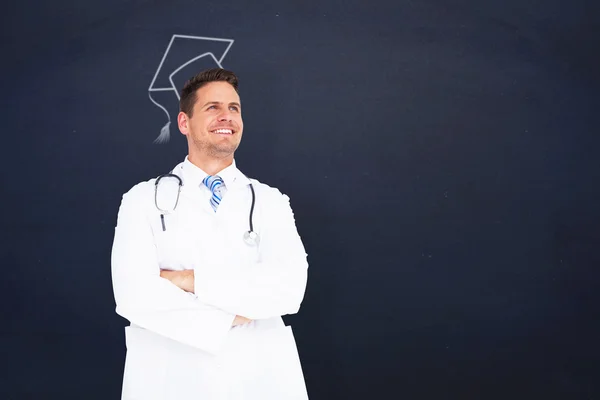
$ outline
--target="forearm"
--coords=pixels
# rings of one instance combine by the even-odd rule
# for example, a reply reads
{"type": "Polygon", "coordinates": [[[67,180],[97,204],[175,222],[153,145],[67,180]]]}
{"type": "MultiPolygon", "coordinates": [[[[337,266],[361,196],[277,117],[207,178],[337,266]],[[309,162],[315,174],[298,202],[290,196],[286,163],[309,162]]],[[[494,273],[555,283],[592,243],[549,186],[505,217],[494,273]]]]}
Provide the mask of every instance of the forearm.
{"type": "Polygon", "coordinates": [[[261,319],[297,313],[303,300],[307,281],[307,266],[305,262],[296,261],[294,265],[274,264],[266,264],[258,265],[254,268],[239,268],[233,273],[224,268],[215,268],[210,271],[202,270],[195,280],[195,293],[199,300],[224,310],[228,312],[254,319],[261,319]]]}
{"type": "Polygon", "coordinates": [[[269,205],[268,216],[264,221],[261,236],[259,261],[224,255],[220,265],[200,265],[195,268],[194,292],[201,301],[232,313],[254,319],[262,319],[298,313],[306,289],[308,269],[307,255],[295,225],[293,213],[287,196],[279,194],[279,197],[273,198],[269,205]]]}
{"type": "Polygon", "coordinates": [[[235,315],[205,304],[162,279],[158,277],[137,277],[136,281],[124,280],[115,277],[115,288],[116,312],[131,323],[169,338],[211,353],[216,353],[234,321],[235,315]]]}
{"type": "MultiPolygon", "coordinates": [[[[162,269],[160,273],[160,276],[165,279],[170,281],[174,285],[185,292],[194,293],[194,271],[192,270],[175,271],[162,269]]],[[[252,321],[248,318],[238,315],[237,314],[231,326],[243,325],[252,321]]]]}
{"type": "Polygon", "coordinates": [[[161,277],[151,228],[146,218],[143,208],[138,205],[137,194],[124,195],[118,215],[111,257],[113,289],[117,313],[134,324],[164,336],[211,353],[216,353],[225,339],[235,318],[235,314],[229,313],[217,307],[205,304],[161,277]]]}
{"type": "Polygon", "coordinates": [[[163,269],[159,272],[161,277],[168,280],[173,284],[181,289],[186,292],[194,293],[194,271],[190,270],[176,271],[163,269]]]}

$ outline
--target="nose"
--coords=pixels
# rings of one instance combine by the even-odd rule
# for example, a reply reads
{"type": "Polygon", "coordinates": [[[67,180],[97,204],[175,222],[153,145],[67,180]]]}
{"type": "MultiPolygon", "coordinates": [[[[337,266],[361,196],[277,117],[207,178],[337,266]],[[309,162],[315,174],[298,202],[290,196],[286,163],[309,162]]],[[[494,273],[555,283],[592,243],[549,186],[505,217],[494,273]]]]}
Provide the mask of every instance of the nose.
{"type": "Polygon", "coordinates": [[[219,114],[218,119],[218,120],[222,122],[225,121],[231,121],[232,119],[230,110],[226,109],[225,109],[219,114]]]}

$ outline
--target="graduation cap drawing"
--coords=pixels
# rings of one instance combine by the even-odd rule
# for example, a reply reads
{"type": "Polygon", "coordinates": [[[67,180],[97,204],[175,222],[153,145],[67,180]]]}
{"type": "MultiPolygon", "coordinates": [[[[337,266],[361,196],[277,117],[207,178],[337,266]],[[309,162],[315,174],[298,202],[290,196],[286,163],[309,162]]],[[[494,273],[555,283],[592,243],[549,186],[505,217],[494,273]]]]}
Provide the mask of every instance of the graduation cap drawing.
{"type": "Polygon", "coordinates": [[[230,39],[215,38],[174,34],[171,39],[149,87],[148,94],[150,100],[166,114],[168,121],[162,128],[154,143],[162,144],[168,142],[170,138],[171,115],[176,115],[179,110],[180,93],[186,81],[201,71],[209,68],[222,67],[222,62],[234,41],[230,39]]]}

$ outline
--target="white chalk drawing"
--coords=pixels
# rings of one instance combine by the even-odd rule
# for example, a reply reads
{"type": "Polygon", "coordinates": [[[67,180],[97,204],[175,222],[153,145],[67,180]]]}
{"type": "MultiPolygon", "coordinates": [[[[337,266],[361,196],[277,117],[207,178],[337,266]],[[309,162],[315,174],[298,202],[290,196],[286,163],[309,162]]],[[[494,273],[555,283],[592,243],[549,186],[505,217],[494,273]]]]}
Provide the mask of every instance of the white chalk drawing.
{"type": "MultiPolygon", "coordinates": [[[[170,131],[171,117],[165,107],[157,102],[152,96],[152,92],[158,92],[173,91],[178,102],[180,98],[179,92],[173,80],[173,76],[178,72],[190,64],[205,57],[211,58],[219,68],[223,68],[222,63],[234,41],[230,39],[217,38],[197,36],[193,36],[174,34],[171,39],[167,47],[150,85],[148,89],[148,95],[150,100],[158,107],[164,111],[167,116],[168,121],[162,128],[159,135],[153,142],[159,144],[167,143],[170,138],[170,131]],[[168,78],[171,86],[163,87],[155,87],[155,83],[159,74],[164,75],[166,71],[161,71],[167,59],[173,56],[174,50],[174,44],[180,41],[191,41],[199,41],[222,42],[229,43],[218,59],[213,52],[202,52],[194,57],[185,61],[169,73],[168,78]]],[[[201,42],[199,48],[202,49],[201,42]]]]}

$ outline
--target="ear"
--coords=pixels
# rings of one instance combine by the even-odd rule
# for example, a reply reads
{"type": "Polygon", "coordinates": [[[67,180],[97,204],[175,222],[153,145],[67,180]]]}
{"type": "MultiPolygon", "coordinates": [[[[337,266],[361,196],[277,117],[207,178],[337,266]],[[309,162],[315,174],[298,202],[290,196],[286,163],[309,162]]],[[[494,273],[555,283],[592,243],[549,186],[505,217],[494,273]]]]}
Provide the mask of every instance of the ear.
{"type": "Polygon", "coordinates": [[[180,131],[183,135],[188,135],[189,133],[189,120],[188,116],[184,112],[180,112],[177,117],[178,127],[180,131]]]}

